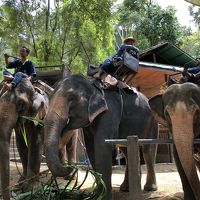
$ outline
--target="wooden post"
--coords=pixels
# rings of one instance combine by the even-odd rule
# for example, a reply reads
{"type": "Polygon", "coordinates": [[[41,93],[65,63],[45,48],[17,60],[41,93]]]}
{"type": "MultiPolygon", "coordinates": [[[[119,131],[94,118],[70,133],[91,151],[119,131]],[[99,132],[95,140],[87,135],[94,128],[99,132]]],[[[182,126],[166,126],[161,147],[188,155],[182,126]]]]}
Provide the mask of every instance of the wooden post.
{"type": "Polygon", "coordinates": [[[129,182],[129,200],[140,200],[142,199],[141,194],[141,176],[140,163],[139,150],[138,137],[136,136],[128,136],[127,139],[127,144],[128,160],[128,164],[129,182]]]}

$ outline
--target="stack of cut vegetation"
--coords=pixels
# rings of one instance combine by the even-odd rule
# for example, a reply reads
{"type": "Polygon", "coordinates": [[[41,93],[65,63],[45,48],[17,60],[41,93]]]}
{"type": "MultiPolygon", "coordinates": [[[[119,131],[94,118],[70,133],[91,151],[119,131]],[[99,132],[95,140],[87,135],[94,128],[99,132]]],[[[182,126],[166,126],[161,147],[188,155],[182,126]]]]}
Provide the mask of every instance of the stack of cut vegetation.
{"type": "Polygon", "coordinates": [[[26,193],[22,193],[17,195],[15,195],[12,197],[16,200],[65,200],[63,199],[74,200],[78,199],[85,200],[98,200],[103,199],[104,195],[105,195],[106,189],[104,183],[100,174],[96,172],[91,169],[87,169],[83,181],[79,184],[78,177],[78,171],[81,170],[81,167],[76,165],[77,166],[71,166],[69,167],[73,167],[73,171],[72,175],[69,179],[66,184],[60,183],[59,184],[57,179],[52,177],[49,181],[45,183],[41,183],[40,187],[36,189],[26,193]],[[92,175],[94,179],[94,181],[91,187],[86,189],[82,189],[82,187],[87,180],[88,176],[88,175],[92,175]],[[75,180],[74,179],[73,181],[74,177],[76,177],[75,180]]]}

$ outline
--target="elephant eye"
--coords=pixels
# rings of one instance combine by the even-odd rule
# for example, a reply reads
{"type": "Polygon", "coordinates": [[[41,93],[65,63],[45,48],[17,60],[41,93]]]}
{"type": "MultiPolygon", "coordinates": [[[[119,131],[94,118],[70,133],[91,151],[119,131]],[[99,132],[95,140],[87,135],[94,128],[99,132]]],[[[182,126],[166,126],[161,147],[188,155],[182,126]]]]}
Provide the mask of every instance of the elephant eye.
{"type": "Polygon", "coordinates": [[[23,104],[24,104],[23,100],[19,100],[17,103],[17,108],[19,112],[23,110],[23,104]]]}

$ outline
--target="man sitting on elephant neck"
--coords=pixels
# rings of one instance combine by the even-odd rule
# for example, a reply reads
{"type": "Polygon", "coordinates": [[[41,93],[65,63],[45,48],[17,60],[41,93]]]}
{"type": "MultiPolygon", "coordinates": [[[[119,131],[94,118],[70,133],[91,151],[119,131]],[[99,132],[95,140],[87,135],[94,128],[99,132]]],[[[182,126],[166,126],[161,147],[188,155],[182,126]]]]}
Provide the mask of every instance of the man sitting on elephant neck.
{"type": "Polygon", "coordinates": [[[26,78],[31,81],[33,77],[37,76],[36,75],[36,72],[34,64],[29,60],[27,58],[30,52],[29,48],[25,47],[27,46],[22,46],[20,49],[20,55],[21,59],[18,59],[12,62],[9,62],[8,59],[10,57],[8,54],[4,54],[4,55],[6,66],[8,69],[15,68],[15,73],[12,75],[9,71],[5,70],[3,73],[5,82],[5,87],[8,87],[6,88],[11,89],[15,87],[22,79],[22,78],[26,78]]]}

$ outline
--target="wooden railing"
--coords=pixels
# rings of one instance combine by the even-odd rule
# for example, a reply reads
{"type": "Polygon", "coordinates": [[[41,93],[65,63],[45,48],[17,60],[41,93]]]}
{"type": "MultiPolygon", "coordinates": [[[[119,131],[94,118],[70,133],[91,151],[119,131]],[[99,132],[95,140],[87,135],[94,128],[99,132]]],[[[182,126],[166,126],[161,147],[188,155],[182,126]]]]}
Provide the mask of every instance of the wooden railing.
{"type": "MultiPolygon", "coordinates": [[[[140,165],[139,148],[140,145],[149,144],[172,144],[174,140],[170,139],[138,139],[138,137],[134,135],[132,136],[128,136],[127,139],[113,139],[105,140],[106,143],[113,145],[123,145],[127,146],[128,159],[128,163],[129,183],[129,200],[142,200],[141,183],[140,165]]],[[[200,144],[200,139],[195,139],[194,141],[195,145],[196,143],[200,144]]]]}

